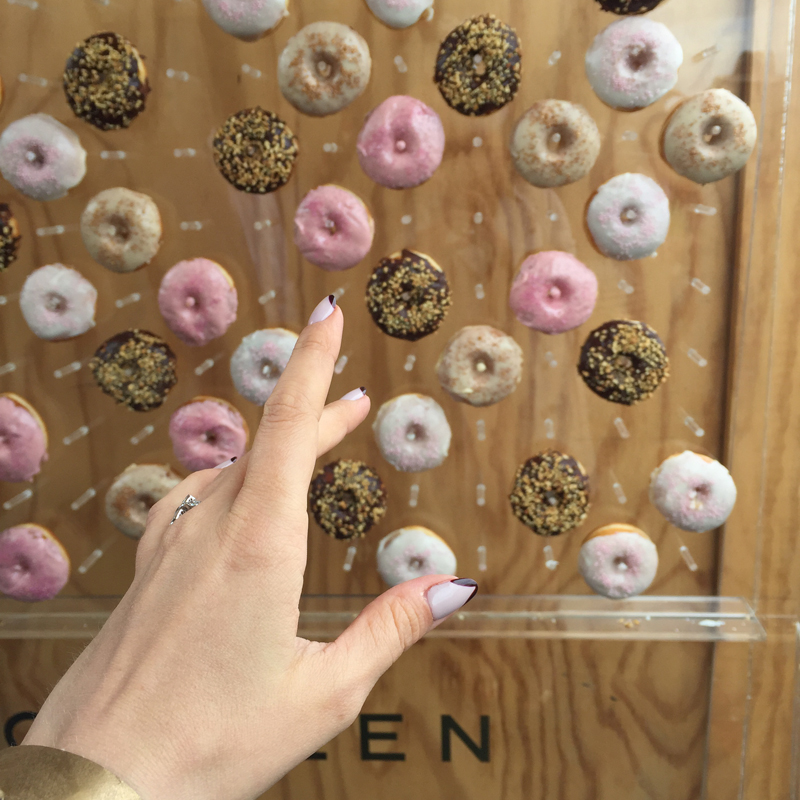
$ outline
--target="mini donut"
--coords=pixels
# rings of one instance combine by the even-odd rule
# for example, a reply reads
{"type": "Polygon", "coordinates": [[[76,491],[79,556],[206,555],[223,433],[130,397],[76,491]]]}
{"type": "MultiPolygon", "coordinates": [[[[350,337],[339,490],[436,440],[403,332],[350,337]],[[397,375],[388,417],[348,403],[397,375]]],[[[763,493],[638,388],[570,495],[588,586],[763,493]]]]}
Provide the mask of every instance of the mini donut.
{"type": "Polygon", "coordinates": [[[105,508],[107,517],[120,532],[133,539],[140,539],[145,532],[148,515],[151,508],[181,482],[181,478],[175,474],[169,465],[155,464],[130,464],[120,475],[115,478],[105,497],[105,508]]]}
{"type": "Polygon", "coordinates": [[[437,331],[447,314],[452,303],[450,288],[445,273],[433,259],[418,252],[405,249],[380,261],[369,280],[366,295],[367,308],[376,324],[387,335],[410,341],[416,341],[437,331]]]}
{"type": "Polygon", "coordinates": [[[101,130],[112,130],[126,128],[145,109],[145,101],[150,89],[143,59],[135,46],[123,36],[112,32],[103,32],[91,36],[77,45],[68,59],[63,77],[63,85],[68,103],[77,116],[101,130]]]}
{"type": "Polygon", "coordinates": [[[68,581],[70,570],[69,554],[51,531],[39,525],[29,523],[11,527],[0,532],[0,593],[17,600],[28,602],[48,600],[58,595],[68,581]]]}
{"type": "Polygon", "coordinates": [[[669,201],[662,188],[646,175],[627,173],[616,176],[600,186],[588,205],[587,214],[587,224],[596,247],[603,254],[616,260],[625,261],[645,258],[652,255],[665,241],[669,231],[670,219],[669,201]]]}
{"type": "Polygon", "coordinates": [[[13,214],[11,209],[6,203],[0,203],[0,272],[5,271],[17,258],[21,238],[19,226],[16,218],[13,214]]]}
{"type": "Polygon", "coordinates": [[[445,133],[440,117],[434,110],[421,101],[409,96],[398,95],[390,97],[374,109],[367,117],[358,137],[357,150],[360,165],[365,173],[378,184],[394,189],[403,189],[415,187],[427,181],[441,165],[445,144],[445,133]]]}
{"type": "Polygon", "coordinates": [[[510,150],[517,171],[526,181],[540,188],[558,187],[580,180],[593,168],[600,151],[600,135],[596,122],[581,105],[561,100],[550,99],[535,103],[518,122],[513,135],[510,150]]]}
{"type": "Polygon", "coordinates": [[[588,387],[603,399],[625,405],[631,405],[650,398],[659,386],[669,378],[669,361],[664,344],[655,331],[641,321],[615,320],[605,323],[590,333],[582,348],[578,368],[579,373],[588,387]]]}
{"type": "Polygon", "coordinates": [[[225,179],[240,191],[258,194],[270,193],[282,187],[290,179],[299,148],[298,140],[286,124],[272,112],[256,107],[238,112],[227,119],[215,134],[212,145],[215,164],[225,179]]]}
{"type": "Polygon", "coordinates": [[[725,523],[733,509],[737,495],[736,486],[729,472],[721,463],[706,456],[688,450],[668,458],[652,473],[649,490],[650,501],[667,520],[677,527],[687,531],[704,532],[717,528],[725,523]]]}
{"type": "Polygon", "coordinates": [[[238,296],[232,277],[222,266],[213,261],[202,257],[176,263],[163,277],[158,294],[159,309],[168,327],[182,341],[191,346],[202,346],[224,335],[237,316],[238,296]]]}
{"type": "Polygon", "coordinates": [[[618,15],[636,15],[646,13],[656,8],[664,0],[596,0],[600,5],[603,11],[614,13],[618,15]]]}
{"type": "Polygon", "coordinates": [[[289,0],[240,0],[202,0],[204,6],[211,19],[226,33],[248,42],[256,40],[275,29],[288,15],[289,0]]]}
{"type": "Polygon", "coordinates": [[[521,379],[523,359],[522,349],[512,337],[488,325],[465,326],[451,338],[438,360],[436,367],[437,377],[442,387],[453,399],[478,407],[487,406],[501,401],[516,389],[521,379]]]}
{"type": "Polygon", "coordinates": [[[42,464],[48,459],[48,436],[46,427],[40,415],[28,401],[13,393],[0,394],[0,482],[29,482],[40,472],[42,464]]]}
{"type": "Polygon", "coordinates": [[[81,216],[81,232],[84,244],[94,260],[106,268],[117,273],[132,272],[150,263],[158,251],[161,243],[162,233],[161,217],[157,206],[150,196],[122,187],[117,187],[102,191],[90,200],[81,216]]]}
{"type": "Polygon", "coordinates": [[[563,333],[578,327],[589,319],[595,307],[598,290],[598,282],[595,274],[574,256],[566,252],[554,251],[545,251],[527,257],[521,265],[510,290],[509,304],[518,321],[529,328],[551,334],[563,333]]]}
{"type": "Polygon", "coordinates": [[[298,338],[297,334],[283,328],[273,328],[256,331],[244,337],[231,358],[230,366],[231,376],[236,389],[244,398],[258,405],[263,405],[270,396],[287,365],[298,338]]]}
{"type": "Polygon", "coordinates": [[[537,535],[548,537],[562,534],[580,525],[587,517],[589,506],[589,478],[583,466],[573,457],[555,450],[547,450],[532,457],[518,468],[509,501],[514,515],[537,535]]]}
{"type": "Polygon", "coordinates": [[[232,458],[239,458],[245,454],[249,431],[246,421],[234,406],[220,398],[199,396],[178,408],[171,416],[169,424],[169,433],[175,456],[184,467],[191,471],[210,469],[232,458]]]}
{"type": "Polygon", "coordinates": [[[658,567],[658,553],[655,545],[645,532],[631,525],[616,523],[600,527],[589,534],[580,549],[578,567],[585,581],[594,592],[610,599],[623,599],[641,594],[653,583],[658,567]]]}
{"type": "Polygon", "coordinates": [[[341,459],[325,465],[319,470],[311,481],[309,497],[310,510],[321,529],[330,536],[340,540],[349,540],[362,537],[383,518],[387,509],[386,492],[379,474],[365,463],[360,461],[341,459]]]}
{"type": "Polygon", "coordinates": [[[431,469],[441,465],[448,455],[452,433],[443,409],[433,398],[418,394],[404,394],[384,403],[379,410],[372,428],[383,457],[398,470],[405,472],[416,472],[431,469]]]}
{"type": "Polygon", "coordinates": [[[519,41],[515,31],[492,14],[484,14],[467,20],[452,31],[441,44],[437,57],[434,80],[441,94],[449,106],[460,113],[469,116],[481,116],[490,114],[500,109],[513,99],[519,87],[521,75],[521,53],[519,41]]]}
{"type": "Polygon", "coordinates": [[[391,587],[412,579],[429,575],[453,575],[457,573],[457,563],[455,555],[446,542],[431,530],[422,526],[409,526],[394,531],[380,541],[376,556],[378,572],[386,583],[391,587]]]}
{"type": "Polygon", "coordinates": [[[33,333],[39,338],[51,341],[59,341],[79,336],[94,327],[97,296],[97,289],[76,270],[61,264],[51,264],[37,269],[29,274],[22,288],[19,302],[24,319],[33,333]]]}
{"type": "Polygon", "coordinates": [[[68,191],[82,181],[86,172],[86,153],[77,135],[64,125],[47,114],[36,113],[11,122],[0,136],[0,171],[5,179],[24,195],[39,201],[49,201],[64,197],[68,191]]]}
{"type": "Polygon", "coordinates": [[[699,184],[706,184],[720,180],[742,169],[752,154],[757,140],[757,125],[752,112],[746,103],[726,89],[711,89],[688,98],[676,108],[667,122],[663,136],[663,151],[665,159],[677,173],[699,184]]]}
{"type": "Polygon", "coordinates": [[[365,203],[354,193],[335,185],[325,185],[312,190],[304,197],[295,214],[294,221],[294,241],[303,256],[313,264],[327,271],[339,271],[352,268],[362,261],[371,249],[375,228],[374,221],[365,203]]]}
{"type": "Polygon", "coordinates": [[[337,22],[321,21],[307,25],[288,41],[280,56],[278,64],[278,84],[285,99],[303,113],[314,116],[325,116],[337,113],[349,105],[365,90],[370,78],[372,63],[368,44],[361,35],[348,26],[337,22]]]}
{"type": "Polygon", "coordinates": [[[594,91],[603,102],[615,109],[638,110],[656,102],[674,87],[678,78],[678,70],[683,61],[683,52],[680,43],[665,25],[647,18],[630,17],[612,23],[596,36],[585,57],[586,74],[594,91]]]}
{"type": "Polygon", "coordinates": [[[433,16],[433,0],[366,0],[368,6],[372,12],[381,22],[394,29],[401,29],[409,27],[415,24],[421,19],[423,14],[428,13],[428,20],[433,16]]]}
{"type": "Polygon", "coordinates": [[[176,357],[167,342],[149,331],[134,329],[121,332],[106,340],[96,351],[88,365],[98,386],[118,403],[125,405],[133,411],[142,412],[153,410],[161,406],[177,382],[176,357]]]}

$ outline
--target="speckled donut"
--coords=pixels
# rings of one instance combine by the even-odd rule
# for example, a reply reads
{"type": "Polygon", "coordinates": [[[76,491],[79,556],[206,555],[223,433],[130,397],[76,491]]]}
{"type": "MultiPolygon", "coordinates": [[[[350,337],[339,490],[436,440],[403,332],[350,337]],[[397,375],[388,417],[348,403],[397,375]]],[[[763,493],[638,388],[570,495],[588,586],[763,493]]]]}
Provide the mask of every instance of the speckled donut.
{"type": "Polygon", "coordinates": [[[653,583],[658,567],[658,553],[655,545],[645,532],[631,525],[616,523],[600,527],[590,533],[580,549],[578,566],[582,576],[591,589],[602,596],[612,599],[623,599],[641,594],[653,583]]]}
{"type": "Polygon", "coordinates": [[[445,274],[439,265],[430,257],[411,250],[404,250],[381,260],[369,279],[366,295],[367,308],[376,324],[387,335],[410,341],[416,341],[435,332],[443,322],[452,303],[449,285],[445,274]]]}
{"type": "Polygon", "coordinates": [[[32,602],[52,599],[61,591],[68,581],[70,569],[70,559],[64,547],[50,530],[39,525],[29,523],[11,527],[0,532],[0,593],[19,601],[32,602]]]}
{"type": "Polygon", "coordinates": [[[612,23],[596,36],[585,57],[586,73],[590,84],[600,99],[612,108],[627,110],[641,109],[657,101],[675,86],[678,78],[678,70],[683,61],[683,52],[680,43],[665,25],[647,18],[629,17],[612,23]]]}
{"type": "Polygon", "coordinates": [[[40,471],[43,464],[48,458],[48,436],[45,424],[38,412],[28,401],[13,393],[0,394],[0,482],[30,482],[40,471]]]}
{"type": "Polygon", "coordinates": [[[37,201],[50,201],[64,197],[68,191],[82,181],[86,172],[86,152],[75,133],[48,114],[37,113],[18,119],[7,126],[0,137],[0,170],[4,178],[21,193],[37,201]]]}
{"type": "Polygon", "coordinates": [[[596,0],[600,5],[603,11],[614,13],[618,15],[636,15],[646,13],[656,8],[664,0],[596,0]]]}
{"type": "Polygon", "coordinates": [[[134,329],[118,333],[100,345],[90,362],[89,367],[99,387],[116,401],[137,412],[151,411],[161,406],[177,382],[176,357],[167,342],[149,331],[134,329]]]}
{"type": "Polygon", "coordinates": [[[288,15],[289,0],[202,0],[205,8],[211,18],[223,31],[244,41],[255,41],[275,29],[288,15]]]}
{"type": "Polygon", "coordinates": [[[231,359],[230,366],[231,376],[236,389],[245,399],[262,406],[271,394],[288,363],[298,338],[297,334],[282,328],[258,330],[244,337],[231,359]]]}
{"type": "Polygon", "coordinates": [[[286,124],[272,112],[256,107],[238,112],[227,119],[215,134],[212,145],[215,164],[224,178],[240,191],[257,194],[271,193],[289,182],[299,150],[298,140],[286,124]]]}
{"type": "Polygon", "coordinates": [[[17,258],[21,238],[19,225],[9,206],[4,203],[0,203],[0,272],[4,272],[17,258]]]}
{"type": "Polygon", "coordinates": [[[547,537],[560,535],[580,525],[587,517],[589,506],[589,478],[583,466],[573,457],[558,451],[547,450],[532,457],[518,468],[509,501],[514,515],[536,534],[547,537]]]}
{"type": "Polygon", "coordinates": [[[753,152],[757,138],[757,125],[751,110],[743,101],[726,89],[711,89],[688,98],[672,113],[666,125],[663,136],[663,154],[670,166],[679,174],[699,184],[705,184],[721,180],[743,168],[753,152]]]}
{"type": "Polygon", "coordinates": [[[597,249],[606,256],[621,261],[640,259],[652,256],[664,242],[668,234],[670,222],[669,200],[661,187],[649,177],[639,174],[626,173],[616,176],[600,186],[588,205],[587,214],[587,224],[597,249]]]}
{"type": "Polygon", "coordinates": [[[237,409],[225,400],[213,397],[199,396],[178,408],[170,417],[169,432],[175,456],[186,469],[193,471],[213,468],[232,458],[239,458],[244,455],[249,435],[247,423],[237,409]]]}
{"type": "Polygon", "coordinates": [[[386,494],[382,480],[376,471],[361,461],[340,459],[321,468],[311,481],[309,497],[310,509],[317,523],[324,532],[337,539],[348,540],[364,537],[367,532],[384,517],[387,509],[386,494]]]}
{"type": "Polygon", "coordinates": [[[428,575],[457,575],[457,563],[455,555],[446,542],[431,530],[422,526],[409,526],[394,531],[382,539],[379,544],[376,557],[378,571],[385,582],[391,587],[409,580],[428,575]]]}
{"type": "Polygon", "coordinates": [[[510,150],[517,171],[526,181],[540,188],[558,187],[578,181],[590,172],[596,161],[600,151],[600,135],[596,122],[581,105],[561,100],[550,99],[535,103],[518,122],[513,135],[510,150]]]}
{"type": "Polygon", "coordinates": [[[669,378],[669,362],[663,342],[652,328],[639,321],[617,320],[607,322],[590,333],[582,348],[578,370],[586,385],[595,393],[608,401],[630,406],[651,397],[658,387],[669,378]]]}
{"type": "Polygon", "coordinates": [[[145,101],[150,89],[144,62],[136,47],[124,37],[111,31],[93,35],[77,45],[67,61],[63,79],[63,85],[67,100],[74,113],[80,118],[101,130],[113,130],[127,127],[145,109],[145,101]]]}
{"type": "Polygon", "coordinates": [[[389,27],[396,29],[404,29],[417,23],[427,11],[427,19],[433,18],[433,0],[366,0],[368,7],[378,19],[389,27]]]}
{"type": "Polygon", "coordinates": [[[385,459],[398,470],[406,472],[417,472],[434,468],[442,464],[448,454],[452,435],[444,410],[433,398],[418,394],[404,394],[384,403],[379,410],[373,426],[378,445],[385,459]]]}
{"type": "Polygon", "coordinates": [[[523,359],[522,349],[513,338],[501,331],[486,325],[465,326],[451,338],[438,360],[436,367],[437,377],[442,387],[453,399],[475,406],[487,406],[501,401],[516,389],[521,379],[523,359]]]}
{"type": "Polygon", "coordinates": [[[705,532],[719,527],[725,523],[732,511],[736,501],[737,491],[733,479],[727,469],[719,462],[703,455],[689,451],[684,451],[665,460],[651,475],[649,493],[650,501],[669,522],[686,531],[705,532]]]}
{"type": "Polygon", "coordinates": [[[33,333],[39,338],[51,341],[59,341],[79,336],[94,327],[97,291],[93,285],[77,271],[61,264],[52,264],[36,269],[27,276],[20,295],[20,308],[26,322],[33,333]]]}
{"type": "Polygon", "coordinates": [[[90,200],[81,216],[81,232],[84,244],[94,260],[111,271],[118,273],[132,272],[150,263],[158,251],[161,243],[162,233],[161,217],[157,206],[150,196],[122,187],[117,187],[102,191],[90,200]]]}
{"type": "Polygon", "coordinates": [[[450,107],[462,114],[469,116],[481,116],[490,114],[500,109],[513,99],[519,87],[521,75],[521,53],[519,41],[515,31],[492,14],[484,14],[467,20],[452,31],[441,44],[437,57],[434,80],[441,94],[450,107]]]}
{"type": "Polygon", "coordinates": [[[288,41],[280,56],[278,64],[278,84],[286,100],[302,112],[314,116],[325,116],[339,112],[355,100],[365,89],[369,81],[371,72],[371,59],[368,45],[364,38],[349,26],[337,22],[321,21],[307,25],[288,41]]]}
{"type": "Polygon", "coordinates": [[[140,539],[145,532],[148,515],[151,508],[181,482],[181,478],[173,472],[169,465],[151,464],[131,464],[120,475],[115,478],[105,497],[105,508],[107,517],[116,528],[125,535],[134,539],[140,539]]]}

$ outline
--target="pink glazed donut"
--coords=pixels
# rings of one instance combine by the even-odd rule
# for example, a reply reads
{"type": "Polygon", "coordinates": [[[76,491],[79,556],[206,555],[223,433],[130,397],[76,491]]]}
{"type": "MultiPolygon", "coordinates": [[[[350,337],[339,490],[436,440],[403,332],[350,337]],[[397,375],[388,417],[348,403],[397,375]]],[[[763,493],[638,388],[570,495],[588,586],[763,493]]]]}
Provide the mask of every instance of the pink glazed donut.
{"type": "Polygon", "coordinates": [[[31,481],[40,471],[42,463],[47,460],[48,437],[45,425],[38,413],[27,401],[13,393],[0,394],[0,481],[9,482],[18,482],[31,481]]]}
{"type": "Polygon", "coordinates": [[[186,469],[193,471],[210,469],[232,458],[240,458],[245,452],[249,433],[247,424],[236,408],[224,400],[215,397],[199,396],[177,409],[170,418],[169,431],[175,456],[186,469]]]}
{"type": "Polygon", "coordinates": [[[48,600],[56,596],[68,581],[70,567],[69,555],[49,529],[33,524],[25,524],[8,528],[0,533],[0,593],[21,601],[31,602],[48,600]]]}
{"type": "Polygon", "coordinates": [[[545,251],[530,256],[524,260],[514,280],[510,293],[509,304],[517,319],[527,327],[550,334],[562,333],[580,326],[589,319],[594,309],[598,292],[598,282],[594,273],[574,256],[568,253],[559,251],[545,251]]]}
{"type": "Polygon", "coordinates": [[[364,202],[354,193],[335,185],[324,185],[310,191],[300,203],[294,218],[294,240],[302,255],[313,264],[327,271],[340,271],[354,267],[366,256],[372,245],[375,228],[374,221],[364,202]]]}
{"type": "Polygon", "coordinates": [[[215,262],[203,257],[179,262],[168,271],[162,280],[158,295],[159,308],[170,330],[185,343],[192,346],[201,346],[224,335],[237,316],[238,300],[237,292],[232,278],[224,268],[215,262]]]}
{"type": "Polygon", "coordinates": [[[69,190],[81,182],[86,172],[86,153],[77,135],[64,125],[47,114],[37,113],[19,119],[11,123],[0,136],[0,169],[4,178],[23,194],[35,200],[48,201],[64,197],[69,190]]]}
{"type": "Polygon", "coordinates": [[[610,524],[597,529],[588,535],[579,553],[579,570],[591,589],[599,594],[612,599],[628,598],[642,593],[653,583],[658,567],[658,553],[655,545],[645,533],[634,526],[623,524],[610,524]]]}
{"type": "Polygon", "coordinates": [[[374,109],[367,117],[357,141],[358,158],[363,170],[374,182],[389,188],[400,189],[416,187],[429,179],[440,165],[443,157],[445,142],[445,132],[440,118],[434,110],[418,99],[409,96],[399,95],[390,97],[374,109]]]}

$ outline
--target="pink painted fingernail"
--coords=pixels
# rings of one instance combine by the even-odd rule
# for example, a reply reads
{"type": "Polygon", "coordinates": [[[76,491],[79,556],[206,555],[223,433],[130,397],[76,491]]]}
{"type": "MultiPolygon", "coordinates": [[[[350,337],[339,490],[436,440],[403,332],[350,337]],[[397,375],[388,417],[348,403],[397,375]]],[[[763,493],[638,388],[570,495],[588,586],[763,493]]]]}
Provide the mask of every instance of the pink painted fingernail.
{"type": "Polygon", "coordinates": [[[238,459],[238,457],[234,457],[216,466],[214,469],[223,469],[235,463],[238,459]]]}
{"type": "Polygon", "coordinates": [[[366,387],[361,387],[357,389],[352,391],[351,391],[344,395],[341,399],[344,400],[356,401],[366,396],[366,387]]]}
{"type": "Polygon", "coordinates": [[[308,324],[311,325],[322,321],[328,318],[333,312],[336,306],[336,300],[335,295],[331,294],[318,304],[310,316],[308,324]]]}
{"type": "Polygon", "coordinates": [[[473,598],[478,590],[478,583],[471,579],[454,579],[454,580],[433,586],[427,591],[427,598],[434,620],[440,620],[461,608],[473,598]]]}

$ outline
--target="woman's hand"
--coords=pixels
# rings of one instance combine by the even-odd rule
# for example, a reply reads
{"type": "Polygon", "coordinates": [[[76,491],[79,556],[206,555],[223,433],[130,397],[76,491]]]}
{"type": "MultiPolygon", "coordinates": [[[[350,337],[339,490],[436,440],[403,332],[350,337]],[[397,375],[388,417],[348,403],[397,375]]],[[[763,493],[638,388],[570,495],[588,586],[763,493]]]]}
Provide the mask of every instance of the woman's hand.
{"type": "Polygon", "coordinates": [[[453,583],[448,575],[422,578],[395,587],[371,603],[335,642],[323,644],[297,638],[298,608],[307,556],[307,493],[316,459],[337,444],[366,418],[371,403],[365,395],[324,405],[341,341],[343,317],[331,295],[316,308],[275,391],[266,404],[251,452],[231,467],[193,473],[153,508],[138,550],[134,582],[111,617],[49,696],[23,743],[61,748],[92,760],[118,775],[146,800],[244,800],[254,798],[354,721],[377,678],[438,620],[465,604],[477,591],[474,582],[453,583]],[[188,493],[202,502],[170,526],[175,510],[188,493]]]}

